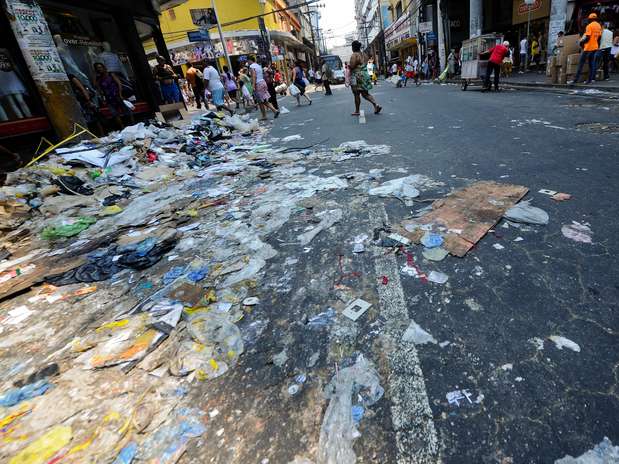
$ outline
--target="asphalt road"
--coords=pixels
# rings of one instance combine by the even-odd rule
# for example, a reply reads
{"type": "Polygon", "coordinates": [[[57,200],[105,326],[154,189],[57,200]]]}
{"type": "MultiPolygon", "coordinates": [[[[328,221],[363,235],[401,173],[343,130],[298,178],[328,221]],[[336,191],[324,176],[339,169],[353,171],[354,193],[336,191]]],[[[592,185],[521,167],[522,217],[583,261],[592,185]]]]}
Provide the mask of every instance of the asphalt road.
{"type": "MultiPolygon", "coordinates": [[[[422,271],[440,270],[450,276],[446,285],[429,284],[399,273],[407,258],[371,248],[358,255],[352,254],[352,238],[387,223],[396,225],[424,203],[408,207],[398,200],[371,198],[361,189],[324,193],[268,240],[281,253],[270,262],[260,291],[267,318],[238,367],[220,381],[214,381],[198,400],[204,408],[215,404],[222,414],[213,420],[203,446],[187,455],[196,462],[263,463],[315,462],[321,425],[328,402],[321,393],[338,368],[349,364],[356,353],[362,353],[377,366],[386,396],[365,412],[354,447],[358,463],[545,463],[587,451],[606,437],[619,444],[619,294],[618,269],[617,173],[619,150],[619,101],[599,95],[514,91],[486,94],[472,90],[463,93],[457,86],[425,85],[400,89],[383,82],[373,92],[385,110],[376,117],[365,103],[366,124],[349,115],[353,108],[351,92],[339,86],[332,97],[314,94],[314,105],[297,108],[289,97],[280,102],[291,111],[275,122],[270,136],[278,138],[299,134],[304,138],[285,145],[302,147],[320,143],[328,148],[353,139],[392,146],[392,154],[305,166],[317,175],[348,175],[382,168],[382,181],[419,173],[437,182],[422,192],[421,199],[439,198],[478,179],[525,185],[530,191],[527,198],[550,214],[548,226],[495,228],[464,258],[449,257],[436,264],[424,260],[419,249],[412,252],[422,271]],[[374,306],[356,323],[341,322],[318,331],[307,329],[307,318],[333,307],[340,311],[351,297],[370,301],[374,306]],[[292,240],[308,226],[308,213],[331,208],[343,208],[343,219],[304,248],[292,240]],[[574,221],[591,224],[593,244],[578,243],[563,236],[561,227],[574,221]],[[412,319],[441,344],[411,345],[400,338],[412,319]],[[538,190],[549,189],[573,195],[570,201],[556,203],[538,190]],[[300,393],[291,396],[287,390],[300,372],[308,377],[300,393]],[[550,336],[562,336],[578,344],[579,351],[555,346],[550,336]],[[447,401],[446,393],[464,389],[468,397],[452,405],[447,401]]],[[[248,318],[241,329],[246,332],[258,321],[248,318]]]]}

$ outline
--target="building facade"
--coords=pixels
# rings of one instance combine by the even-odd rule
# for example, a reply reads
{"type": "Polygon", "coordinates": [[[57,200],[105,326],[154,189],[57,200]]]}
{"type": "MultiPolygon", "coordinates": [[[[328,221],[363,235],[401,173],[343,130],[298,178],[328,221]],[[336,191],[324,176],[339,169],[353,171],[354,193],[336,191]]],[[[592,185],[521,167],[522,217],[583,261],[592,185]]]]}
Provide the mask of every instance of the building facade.
{"type": "MultiPolygon", "coordinates": [[[[72,133],[75,124],[87,125],[70,77],[89,89],[95,89],[94,63],[101,62],[120,77],[123,83],[123,97],[134,100],[135,115],[155,113],[158,103],[152,73],[142,46],[143,39],[147,36],[162,55],[167,53],[159,25],[160,3],[147,0],[128,2],[120,0],[101,0],[93,3],[75,0],[0,0],[0,138],[5,145],[18,145],[44,136],[51,140],[59,140],[72,133]]],[[[110,110],[104,105],[101,110],[103,116],[110,118],[110,110]]]]}
{"type": "MultiPolygon", "coordinates": [[[[210,2],[206,2],[207,9],[203,0],[188,0],[187,2],[168,10],[160,19],[162,32],[174,65],[183,65],[189,62],[198,63],[206,59],[218,59],[221,65],[225,64],[224,48],[230,58],[234,72],[239,70],[249,55],[255,55],[262,59],[271,60],[284,68],[298,60],[309,61],[314,53],[311,45],[311,30],[309,19],[299,20],[299,9],[286,9],[294,3],[281,0],[215,0],[217,16],[222,29],[224,43],[220,40],[217,28],[212,19],[208,22],[200,22],[201,18],[211,18],[210,2]]],[[[154,58],[154,44],[150,43],[149,57],[154,58]]]]}
{"type": "Polygon", "coordinates": [[[376,65],[381,72],[387,68],[388,62],[387,50],[385,46],[385,31],[388,8],[388,2],[385,0],[355,0],[355,19],[357,23],[357,36],[364,47],[367,55],[373,58],[376,65]]]}

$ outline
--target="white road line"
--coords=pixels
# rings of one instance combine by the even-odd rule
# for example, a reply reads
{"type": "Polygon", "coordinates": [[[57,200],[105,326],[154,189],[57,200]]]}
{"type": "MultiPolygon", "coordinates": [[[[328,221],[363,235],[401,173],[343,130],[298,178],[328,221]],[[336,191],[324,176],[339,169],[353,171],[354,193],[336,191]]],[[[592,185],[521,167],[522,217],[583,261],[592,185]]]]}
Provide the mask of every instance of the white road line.
{"type": "MultiPolygon", "coordinates": [[[[379,279],[378,292],[381,308],[381,313],[385,320],[384,330],[381,336],[384,350],[387,355],[390,373],[388,381],[388,386],[391,402],[391,411],[393,426],[396,434],[397,456],[397,464],[433,464],[441,462],[439,455],[439,446],[417,350],[413,342],[402,342],[402,336],[410,321],[399,274],[397,262],[393,254],[384,254],[384,249],[374,248],[374,263],[376,275],[379,279]],[[388,277],[388,284],[384,286],[380,280],[382,276],[388,277]]],[[[388,219],[383,205],[370,205],[369,212],[371,230],[381,226],[388,219]]]]}

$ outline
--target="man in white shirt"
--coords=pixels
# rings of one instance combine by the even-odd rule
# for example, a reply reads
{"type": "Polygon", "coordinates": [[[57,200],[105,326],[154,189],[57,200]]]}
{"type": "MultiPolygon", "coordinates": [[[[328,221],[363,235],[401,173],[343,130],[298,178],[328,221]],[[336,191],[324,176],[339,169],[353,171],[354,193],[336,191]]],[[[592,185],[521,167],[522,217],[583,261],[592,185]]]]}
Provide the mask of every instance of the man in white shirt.
{"type": "Polygon", "coordinates": [[[393,75],[397,75],[397,73],[398,67],[396,63],[393,63],[391,67],[391,74],[393,75]]]}
{"type": "Polygon", "coordinates": [[[312,67],[310,67],[308,71],[308,79],[312,84],[314,83],[315,73],[312,67]]]}
{"type": "Polygon", "coordinates": [[[528,40],[525,36],[520,42],[520,69],[519,73],[522,74],[526,69],[528,50],[528,40]]]}
{"type": "Polygon", "coordinates": [[[224,101],[225,89],[220,74],[213,65],[213,62],[208,62],[203,72],[203,77],[206,85],[211,95],[212,102],[216,107],[218,111],[225,109],[233,116],[234,111],[227,106],[224,101]]]}
{"type": "Polygon", "coordinates": [[[254,91],[254,100],[258,103],[262,116],[262,120],[267,120],[266,111],[268,107],[274,114],[274,118],[278,118],[280,112],[269,102],[270,96],[267,84],[264,78],[264,72],[262,67],[257,63],[254,56],[250,56],[248,59],[250,74],[254,91]]]}
{"type": "Polygon", "coordinates": [[[611,51],[613,44],[613,32],[608,28],[608,24],[604,24],[600,40],[599,49],[596,53],[596,69],[598,69],[601,61],[603,62],[603,80],[609,80],[609,67],[610,61],[611,51]]]}

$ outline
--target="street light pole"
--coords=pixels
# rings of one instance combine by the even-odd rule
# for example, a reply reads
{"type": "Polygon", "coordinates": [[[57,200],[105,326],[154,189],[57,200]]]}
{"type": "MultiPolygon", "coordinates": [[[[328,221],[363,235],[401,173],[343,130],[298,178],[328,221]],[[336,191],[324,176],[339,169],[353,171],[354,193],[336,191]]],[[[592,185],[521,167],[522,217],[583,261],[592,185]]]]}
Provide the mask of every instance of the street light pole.
{"type": "MultiPolygon", "coordinates": [[[[535,0],[525,0],[525,4],[527,5],[528,11],[527,32],[527,37],[526,35],[527,43],[527,48],[529,47],[530,30],[531,14],[531,6],[534,4],[535,0]]],[[[529,56],[528,49],[527,51],[525,61],[525,72],[527,71],[529,64],[529,56]]]]}
{"type": "Polygon", "coordinates": [[[211,5],[214,11],[217,21],[217,26],[220,39],[224,53],[230,72],[233,72],[233,70],[230,58],[226,48],[226,43],[225,45],[222,29],[221,24],[217,10],[215,0],[211,0],[211,5]]]}

